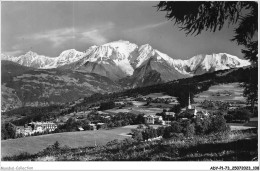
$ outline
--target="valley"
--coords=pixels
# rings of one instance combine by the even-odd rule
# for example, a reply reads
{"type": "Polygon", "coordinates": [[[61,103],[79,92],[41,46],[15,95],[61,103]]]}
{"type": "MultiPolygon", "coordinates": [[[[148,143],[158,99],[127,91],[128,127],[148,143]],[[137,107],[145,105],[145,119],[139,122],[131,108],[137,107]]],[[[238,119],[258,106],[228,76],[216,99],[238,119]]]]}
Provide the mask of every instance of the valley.
{"type": "MultiPolygon", "coordinates": [[[[182,121],[178,119],[180,113],[185,112],[188,101],[189,93],[185,89],[189,88],[195,95],[192,94],[193,98],[191,105],[199,111],[207,110],[213,117],[215,112],[222,111],[222,108],[214,108],[207,106],[202,106],[205,95],[209,95],[206,99],[217,105],[220,100],[223,103],[229,103],[232,101],[226,97],[232,98],[242,98],[241,89],[238,82],[232,83],[210,84],[206,86],[205,79],[210,78],[214,78],[213,75],[217,76],[221,82],[219,75],[226,72],[223,77],[228,77],[230,74],[238,76],[237,72],[249,73],[243,69],[231,71],[220,71],[217,73],[211,73],[208,78],[202,75],[197,77],[174,81],[170,84],[160,85],[169,87],[162,93],[155,90],[163,90],[156,85],[122,92],[112,93],[115,95],[101,95],[95,97],[100,100],[94,100],[94,96],[90,96],[90,102],[89,104],[87,98],[70,103],[70,111],[65,108],[68,112],[55,114],[55,119],[51,116],[48,120],[58,125],[60,130],[64,124],[66,125],[70,120],[75,122],[74,129],[63,132],[56,132],[45,135],[32,136],[6,140],[1,141],[3,147],[2,156],[11,156],[18,155],[22,152],[26,152],[33,155],[43,150],[57,141],[63,146],[67,146],[73,149],[80,149],[83,147],[92,147],[96,144],[98,146],[106,146],[107,143],[116,139],[119,141],[131,138],[134,129],[140,129],[140,124],[135,124],[138,122],[130,123],[135,118],[140,118],[140,123],[144,123],[141,118],[148,116],[163,116],[164,124],[150,124],[150,126],[156,129],[166,129],[171,122],[182,121]],[[77,130],[84,121],[89,121],[93,124],[98,123],[105,123],[106,127],[95,130],[85,130],[81,131],[77,130]],[[115,105],[109,109],[100,109],[101,105],[106,103],[109,98],[115,105]],[[183,85],[192,80],[190,79],[199,81],[194,85],[197,89],[191,90],[191,85],[188,87],[183,85]],[[186,92],[185,96],[174,96],[170,90],[175,90],[175,93],[180,92],[186,92]],[[181,105],[180,111],[175,111],[177,105],[181,105]],[[219,91],[221,91],[220,95],[215,100],[214,98],[219,91]],[[176,88],[182,84],[180,91],[176,88]],[[145,88],[149,93],[144,92],[145,88]],[[185,99],[180,99],[180,97],[185,97],[185,99]],[[126,116],[131,118],[126,120],[126,116]],[[164,116],[165,112],[169,114],[164,116]],[[176,112],[168,112],[173,110],[176,112]],[[203,85],[208,88],[203,88],[203,85]],[[199,84],[201,82],[204,84],[199,84]]],[[[239,139],[254,136],[254,133],[241,133],[237,134],[236,131],[244,131],[257,129],[258,117],[249,118],[249,122],[235,123],[236,122],[227,123],[231,130],[230,141],[233,141],[236,136],[239,139]]],[[[237,103],[237,105],[233,102],[232,108],[236,106],[236,110],[241,110],[246,107],[245,101],[237,103]]],[[[247,78],[240,74],[238,78],[247,78]]],[[[234,111],[227,107],[226,111],[234,111]]],[[[146,124],[142,129],[148,128],[146,124]]],[[[229,83],[233,81],[227,79],[229,83]]],[[[63,112],[64,109],[58,108],[63,112]]]]}

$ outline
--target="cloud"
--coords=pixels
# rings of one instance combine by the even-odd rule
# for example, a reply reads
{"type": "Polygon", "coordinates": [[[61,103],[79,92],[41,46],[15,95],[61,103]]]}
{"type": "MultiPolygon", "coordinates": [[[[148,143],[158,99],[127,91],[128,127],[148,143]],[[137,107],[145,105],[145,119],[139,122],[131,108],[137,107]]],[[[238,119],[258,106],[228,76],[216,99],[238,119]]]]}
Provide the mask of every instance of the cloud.
{"type": "Polygon", "coordinates": [[[89,40],[92,44],[93,43],[97,45],[101,45],[108,42],[108,40],[105,35],[105,32],[110,29],[114,28],[114,24],[112,23],[108,23],[104,25],[99,25],[86,30],[83,32],[81,34],[82,37],[79,39],[84,42],[89,42],[89,40]]]}
{"type": "Polygon", "coordinates": [[[4,51],[3,54],[11,56],[16,56],[21,54],[23,52],[20,50],[16,50],[12,51],[4,51]]]}
{"type": "Polygon", "coordinates": [[[105,23],[107,24],[96,25],[86,29],[82,28],[65,28],[53,30],[49,30],[49,31],[32,34],[30,35],[20,36],[19,39],[27,39],[37,41],[42,41],[46,40],[52,42],[53,47],[57,47],[69,41],[78,41],[89,42],[94,43],[99,45],[107,42],[107,40],[104,33],[107,29],[110,29],[114,27],[114,23],[105,23]]]}
{"type": "Polygon", "coordinates": [[[125,33],[131,32],[144,31],[150,29],[156,28],[161,26],[169,22],[170,21],[164,21],[164,22],[149,24],[145,25],[133,28],[132,28],[125,30],[125,33]]]}
{"type": "Polygon", "coordinates": [[[19,39],[29,39],[38,41],[47,40],[53,43],[53,46],[56,47],[62,44],[70,39],[73,39],[74,37],[75,30],[72,28],[62,28],[64,29],[59,29],[43,32],[37,33],[30,35],[20,36],[19,39]]]}
{"type": "Polygon", "coordinates": [[[80,39],[83,41],[88,41],[86,42],[90,41],[95,44],[97,45],[101,45],[107,42],[108,41],[105,36],[101,34],[99,30],[90,30],[92,31],[87,31],[82,33],[83,37],[80,39]]]}

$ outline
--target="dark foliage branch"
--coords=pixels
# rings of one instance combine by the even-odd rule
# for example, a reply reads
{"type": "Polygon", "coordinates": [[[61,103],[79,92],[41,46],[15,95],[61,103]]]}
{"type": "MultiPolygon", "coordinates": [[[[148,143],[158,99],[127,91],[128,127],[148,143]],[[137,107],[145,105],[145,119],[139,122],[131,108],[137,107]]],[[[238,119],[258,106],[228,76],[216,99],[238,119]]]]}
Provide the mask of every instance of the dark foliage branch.
{"type": "Polygon", "coordinates": [[[230,1],[212,1],[208,2],[204,1],[196,1],[198,2],[191,1],[187,1],[183,2],[179,1],[176,2],[172,1],[161,1],[157,6],[158,10],[167,12],[166,18],[176,21],[174,23],[180,25],[181,30],[185,31],[187,35],[190,34],[200,34],[203,30],[207,30],[215,32],[217,30],[221,30],[226,22],[230,25],[239,22],[239,26],[235,29],[235,35],[233,40],[235,40],[240,44],[245,45],[249,39],[251,40],[258,28],[257,27],[258,20],[257,19],[257,9],[258,5],[257,2],[230,1]],[[246,9],[250,11],[248,14],[244,14],[246,9]]]}
{"type": "Polygon", "coordinates": [[[242,53],[244,54],[244,58],[247,59],[249,59],[252,63],[252,65],[257,67],[258,63],[257,65],[258,55],[258,41],[253,41],[251,42],[246,45],[246,49],[242,49],[242,53]]]}
{"type": "Polygon", "coordinates": [[[247,49],[241,52],[245,54],[245,58],[250,59],[253,63],[257,61],[257,41],[253,40],[255,35],[258,31],[258,3],[253,1],[209,1],[211,2],[203,1],[192,2],[187,1],[183,2],[179,1],[178,2],[168,1],[160,1],[156,8],[160,11],[166,11],[166,18],[173,20],[175,24],[179,25],[180,29],[185,31],[187,35],[192,34],[199,35],[203,30],[215,32],[217,30],[221,30],[226,23],[229,25],[232,24],[238,24],[237,28],[234,31],[234,36],[232,41],[236,41],[238,45],[244,45],[247,49]],[[255,51],[252,53],[249,51],[255,51]]]}
{"type": "Polygon", "coordinates": [[[235,30],[235,35],[233,39],[231,40],[236,41],[240,45],[247,45],[251,43],[253,37],[258,30],[258,6],[257,2],[242,2],[243,5],[242,5],[245,10],[249,10],[250,12],[244,16],[243,17],[241,13],[240,16],[240,21],[238,26],[235,30]]]}
{"type": "Polygon", "coordinates": [[[158,10],[167,12],[166,18],[173,20],[175,20],[175,24],[181,25],[180,28],[185,31],[186,31],[187,35],[190,34],[196,34],[196,35],[200,34],[202,30],[209,30],[214,32],[217,30],[221,30],[225,23],[227,20],[229,24],[233,24],[237,22],[241,13],[242,8],[244,6],[242,2],[220,2],[222,1],[214,2],[199,2],[201,1],[193,2],[188,1],[184,2],[179,1],[177,2],[169,1],[171,2],[165,1],[166,2],[161,1],[157,6],[158,10]]]}

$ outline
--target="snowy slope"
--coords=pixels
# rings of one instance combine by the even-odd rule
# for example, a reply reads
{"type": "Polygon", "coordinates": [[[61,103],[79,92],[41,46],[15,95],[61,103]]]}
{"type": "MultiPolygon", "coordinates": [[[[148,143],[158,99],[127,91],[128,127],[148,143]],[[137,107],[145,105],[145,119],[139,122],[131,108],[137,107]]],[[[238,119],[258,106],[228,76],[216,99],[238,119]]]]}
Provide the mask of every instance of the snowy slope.
{"type": "Polygon", "coordinates": [[[219,54],[203,55],[198,55],[193,57],[188,60],[174,60],[174,64],[173,64],[176,69],[177,67],[179,71],[184,74],[188,73],[189,74],[202,74],[206,72],[210,72],[215,71],[227,69],[234,68],[242,67],[250,65],[250,62],[246,60],[243,60],[235,56],[225,53],[217,53],[219,54]]]}
{"type": "Polygon", "coordinates": [[[31,51],[18,57],[9,56],[2,54],[1,59],[15,62],[25,66],[43,69],[54,68],[60,67],[75,70],[80,70],[89,73],[94,73],[111,78],[111,79],[116,80],[129,76],[141,76],[149,72],[144,71],[144,66],[153,72],[155,71],[161,74],[166,80],[171,79],[176,76],[179,78],[183,75],[183,77],[206,73],[207,72],[246,66],[251,64],[246,60],[242,60],[235,56],[223,53],[204,55],[197,55],[187,60],[176,59],[165,54],[147,44],[140,46],[137,45],[128,41],[121,40],[112,42],[99,46],[92,46],[82,53],[74,49],[65,50],[57,57],[49,57],[32,52],[31,51]],[[136,74],[136,72],[141,71],[141,69],[143,74],[136,74]]]}

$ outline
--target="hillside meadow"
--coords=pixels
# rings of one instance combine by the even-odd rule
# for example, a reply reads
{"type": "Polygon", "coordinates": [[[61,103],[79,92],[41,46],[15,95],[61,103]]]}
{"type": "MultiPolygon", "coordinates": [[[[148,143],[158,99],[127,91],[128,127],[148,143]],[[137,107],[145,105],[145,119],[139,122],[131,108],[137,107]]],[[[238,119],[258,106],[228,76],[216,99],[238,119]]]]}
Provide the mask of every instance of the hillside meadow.
{"type": "Polygon", "coordinates": [[[96,140],[96,145],[105,145],[106,143],[115,139],[122,140],[130,136],[126,135],[132,131],[130,130],[137,127],[135,126],[125,126],[127,127],[122,127],[114,129],[108,130],[85,131],[77,132],[70,132],[50,134],[38,136],[27,137],[15,139],[1,140],[1,157],[16,155],[22,152],[27,152],[31,154],[36,153],[44,149],[48,146],[53,144],[57,141],[62,145],[66,145],[72,148],[75,148],[83,146],[94,146],[96,140]]]}

